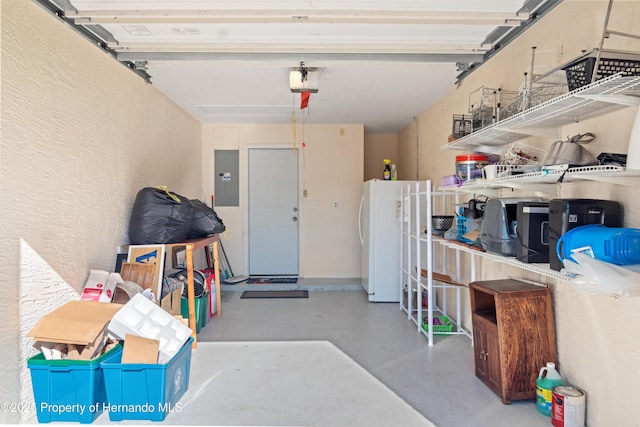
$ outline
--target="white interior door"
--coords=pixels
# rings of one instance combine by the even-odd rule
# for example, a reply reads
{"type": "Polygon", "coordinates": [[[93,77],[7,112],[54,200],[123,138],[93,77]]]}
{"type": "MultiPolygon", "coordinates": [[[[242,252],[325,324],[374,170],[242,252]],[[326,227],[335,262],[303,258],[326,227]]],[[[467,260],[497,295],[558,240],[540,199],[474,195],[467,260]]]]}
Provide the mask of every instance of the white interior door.
{"type": "Polygon", "coordinates": [[[249,275],[298,275],[299,238],[298,181],[298,151],[290,149],[250,149],[248,165],[249,175],[249,275]]]}

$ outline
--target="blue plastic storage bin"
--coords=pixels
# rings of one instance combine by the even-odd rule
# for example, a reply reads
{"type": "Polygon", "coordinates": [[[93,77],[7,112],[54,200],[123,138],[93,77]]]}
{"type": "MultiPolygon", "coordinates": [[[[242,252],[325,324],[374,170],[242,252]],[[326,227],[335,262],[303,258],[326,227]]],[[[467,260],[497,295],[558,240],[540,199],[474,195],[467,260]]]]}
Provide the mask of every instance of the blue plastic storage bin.
{"type": "Polygon", "coordinates": [[[106,392],[103,372],[100,368],[100,363],[110,357],[121,357],[122,349],[120,344],[96,359],[90,360],[46,360],[41,352],[27,360],[31,376],[38,423],[45,423],[55,421],[89,423],[93,422],[103,411],[106,401],[106,392]]]}
{"type": "Polygon", "coordinates": [[[557,243],[556,250],[557,255],[560,260],[568,259],[575,262],[571,255],[573,251],[584,251],[594,258],[599,260],[618,265],[640,264],[640,229],[632,228],[610,227],[598,224],[590,224],[574,228],[561,235],[557,243]]]}
{"type": "Polygon", "coordinates": [[[193,337],[190,338],[172,359],[166,364],[125,364],[121,363],[122,354],[116,354],[102,361],[100,365],[103,370],[108,404],[105,408],[108,412],[110,421],[133,420],[140,420],[163,421],[169,412],[182,409],[177,405],[179,400],[188,388],[193,337]]]}

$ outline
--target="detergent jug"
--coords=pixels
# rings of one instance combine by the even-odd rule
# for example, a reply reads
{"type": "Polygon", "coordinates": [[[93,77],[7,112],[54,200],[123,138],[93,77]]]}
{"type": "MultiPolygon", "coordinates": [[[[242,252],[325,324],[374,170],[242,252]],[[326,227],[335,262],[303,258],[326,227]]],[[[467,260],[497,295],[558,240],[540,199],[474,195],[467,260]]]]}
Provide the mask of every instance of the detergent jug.
{"type": "Polygon", "coordinates": [[[560,385],[563,385],[563,380],[555,368],[555,363],[551,362],[547,362],[546,366],[542,368],[536,381],[536,408],[538,412],[549,417],[551,416],[552,400],[552,396],[553,388],[560,385]]]}

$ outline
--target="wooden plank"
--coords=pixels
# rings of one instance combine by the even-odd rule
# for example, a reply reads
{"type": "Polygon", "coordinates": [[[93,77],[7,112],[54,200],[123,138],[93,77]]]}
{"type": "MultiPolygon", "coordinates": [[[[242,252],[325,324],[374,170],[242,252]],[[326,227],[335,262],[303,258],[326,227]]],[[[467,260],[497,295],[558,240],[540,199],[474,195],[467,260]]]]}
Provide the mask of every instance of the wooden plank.
{"type": "Polygon", "coordinates": [[[196,349],[197,343],[197,334],[195,304],[194,280],[193,269],[193,251],[194,245],[190,243],[186,245],[186,257],[187,279],[189,322],[189,326],[192,330],[193,343],[192,347],[196,349]]]}
{"type": "MultiPolygon", "coordinates": [[[[465,287],[466,286],[453,280],[450,276],[443,274],[435,272],[433,272],[432,275],[433,280],[436,281],[452,285],[465,287]]],[[[428,273],[428,270],[422,268],[421,273],[422,277],[427,277],[428,273]]]]}

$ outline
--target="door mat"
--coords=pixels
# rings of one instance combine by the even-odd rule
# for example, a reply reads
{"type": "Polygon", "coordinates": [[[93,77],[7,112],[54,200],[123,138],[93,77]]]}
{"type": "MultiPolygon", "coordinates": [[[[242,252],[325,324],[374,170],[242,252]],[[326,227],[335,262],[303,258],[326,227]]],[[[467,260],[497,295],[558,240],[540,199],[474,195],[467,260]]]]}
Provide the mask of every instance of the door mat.
{"type": "Polygon", "coordinates": [[[297,277],[277,277],[273,278],[255,277],[250,277],[247,281],[248,284],[282,284],[280,283],[288,284],[292,284],[297,283],[297,277]]]}
{"type": "Polygon", "coordinates": [[[240,298],[243,299],[278,298],[308,298],[308,290],[284,290],[282,291],[244,291],[240,298]]]}

